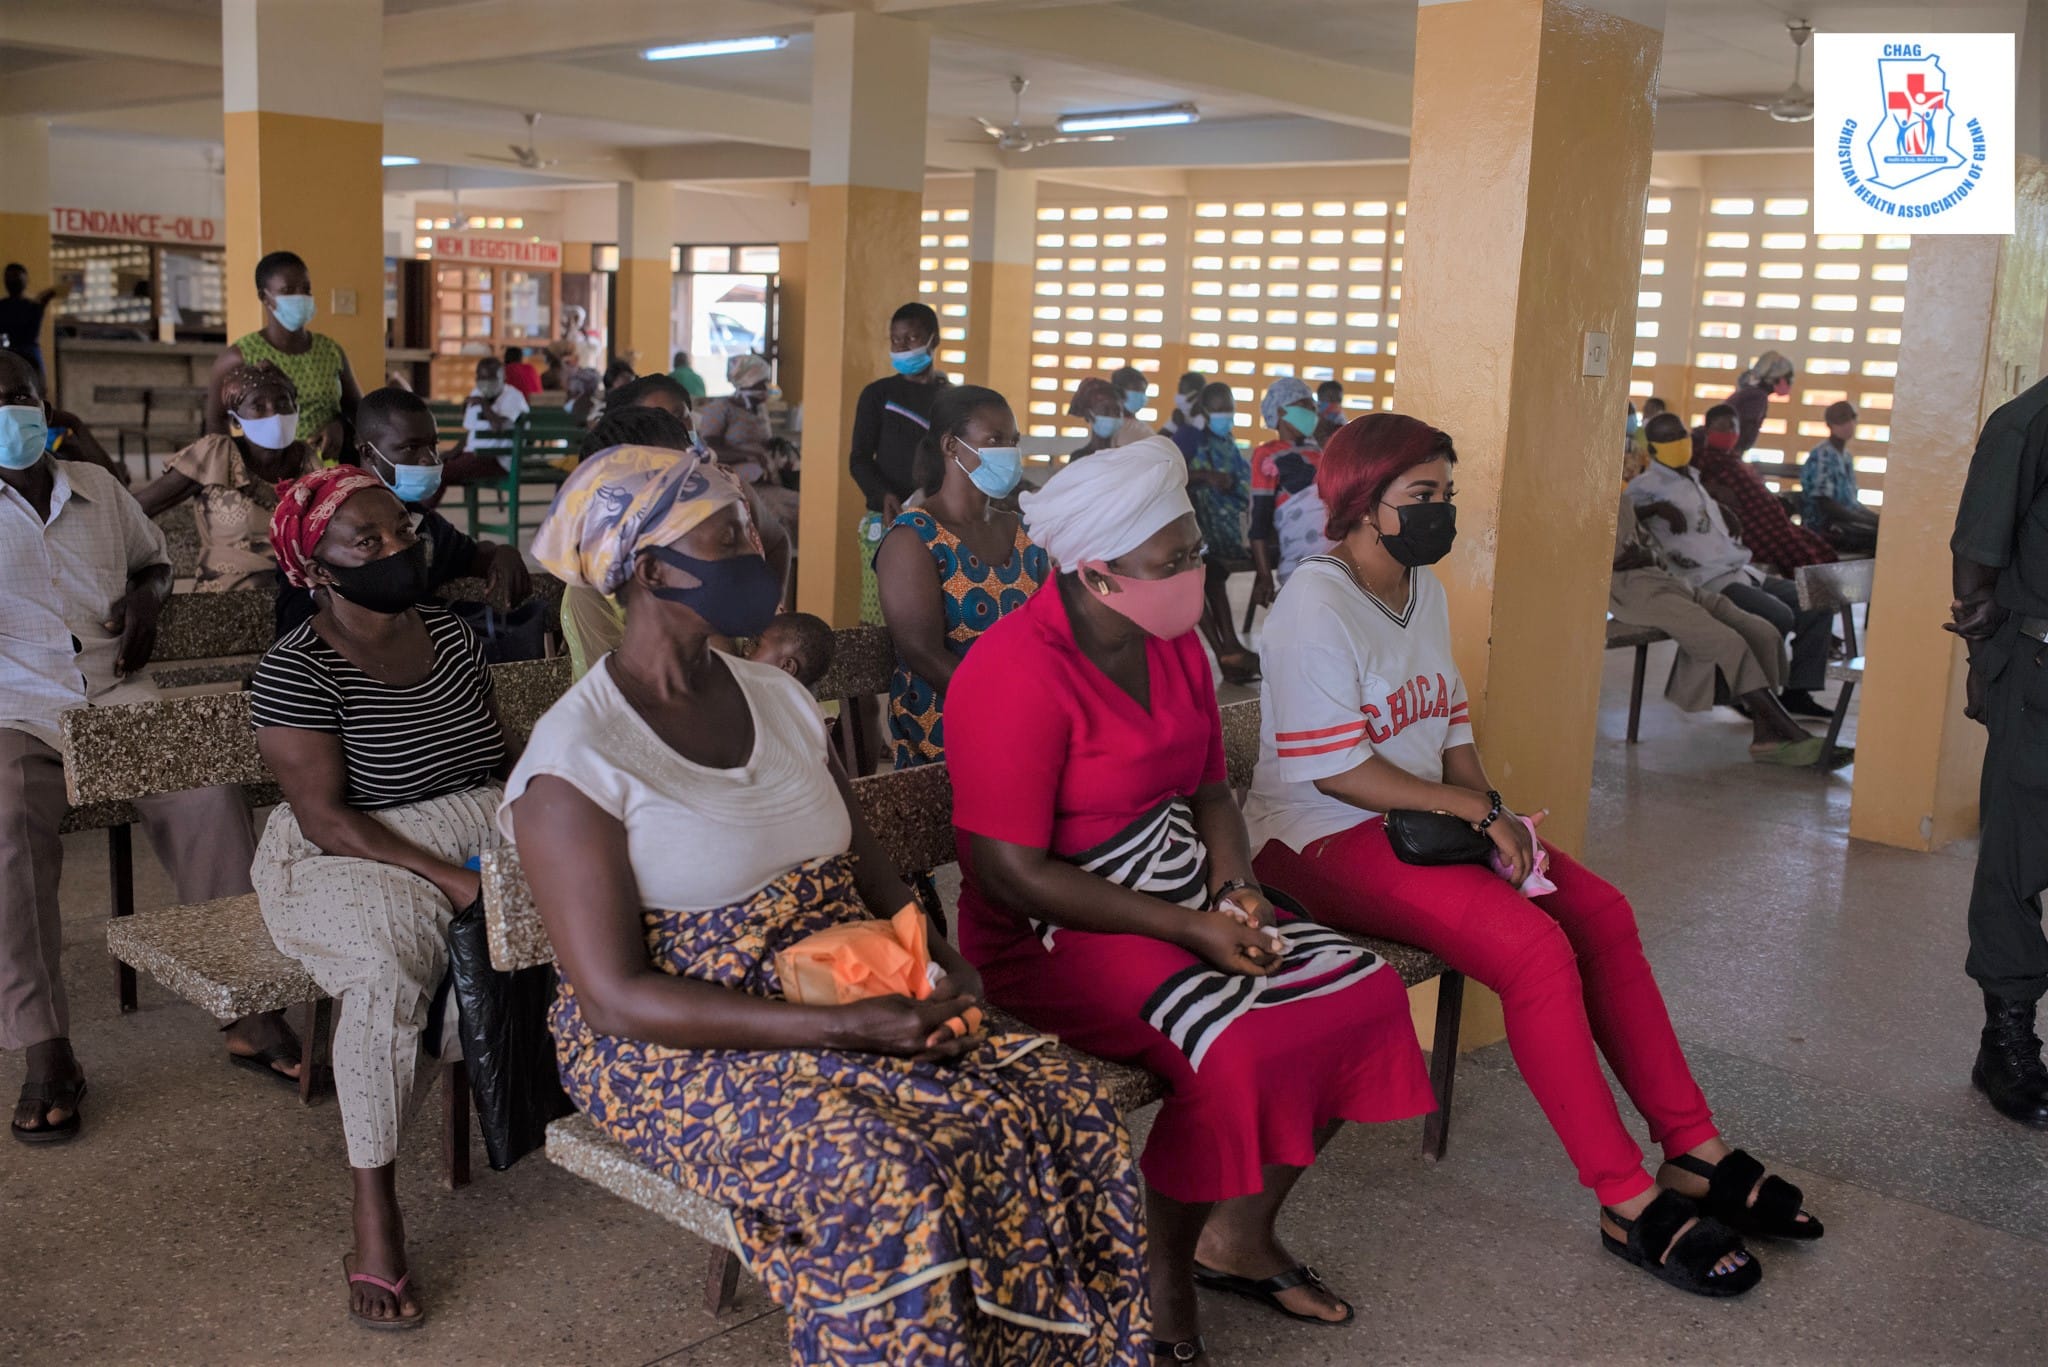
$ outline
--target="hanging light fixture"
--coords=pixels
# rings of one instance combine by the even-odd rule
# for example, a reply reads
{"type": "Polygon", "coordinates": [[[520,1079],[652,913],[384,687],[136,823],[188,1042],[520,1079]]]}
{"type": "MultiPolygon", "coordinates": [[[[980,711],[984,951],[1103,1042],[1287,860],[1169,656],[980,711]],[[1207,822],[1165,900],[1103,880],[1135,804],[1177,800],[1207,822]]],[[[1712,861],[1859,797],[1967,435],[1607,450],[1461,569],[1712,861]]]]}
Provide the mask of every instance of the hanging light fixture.
{"type": "Polygon", "coordinates": [[[1199,108],[1191,102],[1125,110],[1091,112],[1061,115],[1056,122],[1060,133],[1094,133],[1191,124],[1200,121],[1199,108]]]}

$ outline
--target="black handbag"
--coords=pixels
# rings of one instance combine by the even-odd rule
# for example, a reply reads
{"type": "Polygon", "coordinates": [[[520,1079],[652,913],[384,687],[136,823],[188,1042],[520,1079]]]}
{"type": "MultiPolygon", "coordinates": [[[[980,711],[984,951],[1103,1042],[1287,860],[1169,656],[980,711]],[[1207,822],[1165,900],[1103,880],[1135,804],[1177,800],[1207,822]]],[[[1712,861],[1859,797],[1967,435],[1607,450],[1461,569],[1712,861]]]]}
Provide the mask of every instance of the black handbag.
{"type": "Polygon", "coordinates": [[[543,1144],[547,1125],[574,1109],[560,1083],[555,1049],[546,1018],[555,994],[555,969],[546,963],[507,974],[492,967],[481,898],[457,912],[446,933],[450,960],[448,983],[459,1004],[461,1045],[490,1168],[501,1171],[543,1144]]]}
{"type": "Polygon", "coordinates": [[[1402,810],[1385,813],[1384,826],[1394,852],[1403,863],[1422,866],[1439,866],[1486,863],[1494,848],[1492,840],[1467,822],[1449,813],[1418,810],[1402,810]]]}

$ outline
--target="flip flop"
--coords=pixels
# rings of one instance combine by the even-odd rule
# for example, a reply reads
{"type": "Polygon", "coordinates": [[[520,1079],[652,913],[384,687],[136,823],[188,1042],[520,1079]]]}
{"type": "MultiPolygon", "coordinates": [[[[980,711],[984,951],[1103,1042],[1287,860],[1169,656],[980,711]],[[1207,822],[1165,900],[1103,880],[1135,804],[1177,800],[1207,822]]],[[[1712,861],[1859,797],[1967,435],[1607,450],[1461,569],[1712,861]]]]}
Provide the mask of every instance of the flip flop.
{"type": "Polygon", "coordinates": [[[54,1125],[45,1123],[33,1128],[25,1128],[10,1120],[10,1132],[17,1141],[34,1146],[63,1143],[75,1139],[81,1131],[80,1103],[87,1090],[86,1079],[80,1077],[69,1083],[49,1080],[27,1082],[23,1086],[17,1103],[36,1103],[46,1119],[49,1109],[60,1108],[70,1112],[64,1120],[54,1125]]]}
{"type": "Polygon", "coordinates": [[[1221,1272],[1196,1262],[1193,1277],[1198,1286],[1256,1301],[1294,1320],[1323,1327],[1337,1327],[1351,1322],[1356,1317],[1353,1307],[1332,1292],[1312,1267],[1302,1264],[1268,1278],[1255,1280],[1221,1272]],[[1321,1290],[1346,1309],[1342,1319],[1332,1320],[1291,1310],[1279,1300],[1279,1292],[1305,1285],[1321,1290]]]}
{"type": "MultiPolygon", "coordinates": [[[[368,1284],[389,1293],[402,1304],[405,1290],[411,1281],[409,1271],[394,1283],[371,1274],[357,1273],[351,1270],[352,1254],[344,1256],[343,1267],[347,1282],[351,1287],[356,1283],[368,1284]]],[[[351,1304],[349,1310],[350,1318],[364,1327],[380,1331],[409,1331],[419,1328],[425,1321],[425,1308],[418,1309],[413,1315],[392,1319],[375,1319],[358,1313],[351,1304]]]]}
{"type": "Polygon", "coordinates": [[[1781,742],[1770,750],[1752,753],[1752,759],[1759,763],[1789,767],[1810,768],[1820,759],[1826,745],[1825,739],[1818,737],[1809,737],[1803,740],[1781,742]]]}
{"type": "Polygon", "coordinates": [[[297,1090],[300,1084],[299,1079],[278,1071],[274,1065],[280,1062],[303,1065],[301,1050],[272,1045],[247,1056],[228,1050],[227,1057],[230,1064],[262,1074],[291,1089],[297,1090]]]}

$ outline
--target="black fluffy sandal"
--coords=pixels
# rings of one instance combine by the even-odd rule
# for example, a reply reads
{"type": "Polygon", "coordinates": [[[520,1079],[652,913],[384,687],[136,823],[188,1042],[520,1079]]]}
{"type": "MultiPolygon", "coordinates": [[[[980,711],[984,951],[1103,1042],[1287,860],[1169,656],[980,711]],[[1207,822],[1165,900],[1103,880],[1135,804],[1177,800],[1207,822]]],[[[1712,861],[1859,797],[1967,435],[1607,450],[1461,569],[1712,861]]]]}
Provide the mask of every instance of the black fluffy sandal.
{"type": "Polygon", "coordinates": [[[1701,1210],[1744,1235],[1792,1240],[1819,1240],[1825,1231],[1821,1221],[1803,1212],[1803,1195],[1799,1187],[1767,1172],[1765,1166],[1746,1150],[1734,1149],[1717,1166],[1690,1154],[1667,1159],[1669,1165],[1708,1182],[1707,1194],[1695,1199],[1701,1210]]]}
{"type": "Polygon", "coordinates": [[[1608,1251],[1681,1290],[1713,1299],[1741,1295],[1761,1281],[1762,1267],[1752,1253],[1744,1263],[1720,1273],[1714,1267],[1726,1255],[1747,1252],[1740,1235],[1701,1211],[1689,1197],[1664,1189],[1634,1221],[1603,1207],[1603,1215],[1626,1233],[1624,1241],[1601,1229],[1602,1244],[1608,1251]],[[1692,1220],[1698,1221],[1681,1236],[1677,1232],[1692,1220]]]}

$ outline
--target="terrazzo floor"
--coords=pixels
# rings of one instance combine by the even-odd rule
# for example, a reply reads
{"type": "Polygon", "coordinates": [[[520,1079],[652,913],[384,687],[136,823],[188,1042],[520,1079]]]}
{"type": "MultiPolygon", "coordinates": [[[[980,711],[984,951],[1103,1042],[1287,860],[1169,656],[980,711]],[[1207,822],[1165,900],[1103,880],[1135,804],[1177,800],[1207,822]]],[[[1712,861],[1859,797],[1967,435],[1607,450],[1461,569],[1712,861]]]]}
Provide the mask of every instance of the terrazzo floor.
{"type": "MultiPolygon", "coordinates": [[[[1765,1285],[1740,1303],[1705,1303],[1666,1289],[1599,1251],[1591,1207],[1501,1044],[1461,1060],[1449,1157],[1439,1166],[1418,1159],[1418,1123],[1345,1131],[1297,1190],[1283,1232],[1361,1311],[1352,1327],[1318,1330],[1215,1297],[1203,1305],[1216,1363],[1916,1363],[2048,1361],[2048,1138],[1997,1119],[1967,1087],[1978,1005],[1961,968],[1969,847],[1920,857],[1847,841],[1850,781],[1747,764],[1744,725],[1727,713],[1685,718],[1652,698],[1638,747],[1623,744],[1628,657],[1607,656],[1588,861],[1631,893],[1682,1038],[1727,1131],[1799,1180],[1831,1231],[1816,1247],[1764,1248],[1765,1285]]],[[[226,1066],[211,1022],[145,980],[138,1015],[118,1016],[104,946],[105,842],[89,834],[70,841],[64,900],[76,1043],[93,1079],[83,1140],[47,1151],[0,1143],[0,1361],[31,1363],[442,1363],[773,1364],[786,1362],[779,1312],[748,1282],[735,1310],[715,1319],[701,1307],[703,1246],[534,1158],[503,1174],[484,1168],[462,1193],[439,1189],[434,1102],[412,1132],[401,1178],[413,1259],[432,1322],[414,1335],[374,1335],[346,1321],[339,1263],[348,1233],[344,1148],[332,1099],[303,1110],[292,1094],[226,1066]]],[[[164,878],[138,840],[139,905],[169,901],[164,878]]],[[[0,1096],[13,1097],[20,1060],[0,1060],[0,1096]]]]}

